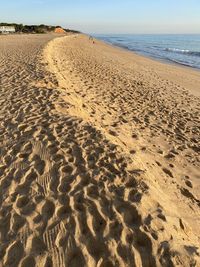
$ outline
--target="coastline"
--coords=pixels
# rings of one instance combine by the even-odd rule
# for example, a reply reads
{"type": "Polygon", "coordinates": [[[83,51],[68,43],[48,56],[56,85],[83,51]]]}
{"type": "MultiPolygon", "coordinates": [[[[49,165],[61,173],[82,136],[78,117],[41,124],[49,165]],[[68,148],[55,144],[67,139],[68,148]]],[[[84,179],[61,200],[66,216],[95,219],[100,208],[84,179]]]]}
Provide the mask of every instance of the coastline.
{"type": "Polygon", "coordinates": [[[87,35],[71,35],[57,38],[51,35],[26,35],[22,36],[7,36],[0,40],[1,91],[0,134],[0,239],[1,245],[0,266],[54,266],[65,267],[142,266],[146,267],[181,266],[186,267],[200,264],[199,237],[200,208],[199,159],[199,97],[194,95],[198,88],[192,91],[199,82],[199,76],[183,68],[171,67],[111,46],[99,41],[92,42],[87,35]]]}
{"type": "MultiPolygon", "coordinates": [[[[97,36],[93,35],[94,38],[105,43],[114,47],[116,47],[124,49],[140,56],[142,56],[156,61],[159,62],[172,65],[186,67],[186,68],[195,70],[200,71],[200,68],[198,67],[197,67],[179,62],[175,60],[173,60],[169,58],[162,58],[158,56],[148,55],[148,53],[142,52],[137,51],[133,49],[130,49],[128,46],[115,44],[110,41],[103,40],[102,38],[97,36]]],[[[147,34],[144,36],[151,36],[151,34],[147,34]]],[[[196,36],[199,36],[199,34],[196,34],[196,36]]],[[[158,36],[162,36],[161,34],[158,36]]],[[[180,36],[182,36],[181,33],[180,36]]],[[[189,33],[188,35],[190,35],[189,33]]],[[[138,36],[137,34],[136,36],[138,36]]],[[[164,36],[166,36],[165,34],[164,36]]],[[[112,37],[112,34],[111,35],[112,37]]]]}
{"type": "MultiPolygon", "coordinates": [[[[182,64],[173,62],[173,61],[161,59],[157,59],[153,57],[145,55],[140,54],[127,48],[121,47],[102,40],[95,38],[96,42],[101,42],[107,45],[125,52],[132,54],[132,59],[138,59],[139,63],[142,59],[150,66],[151,64],[156,66],[157,67],[161,66],[161,70],[163,66],[168,66],[167,70],[170,70],[171,67],[170,75],[173,71],[177,73],[173,76],[172,80],[176,82],[176,79],[182,86],[186,85],[186,86],[190,91],[190,92],[196,96],[200,96],[200,86],[197,84],[199,83],[200,69],[192,67],[182,64]],[[189,83],[188,84],[187,79],[184,79],[185,75],[187,76],[188,74],[194,77],[197,81],[196,83],[191,85],[191,78],[189,83]],[[178,74],[179,77],[177,77],[177,74],[178,74]],[[181,81],[182,79],[183,77],[183,81],[181,81]]],[[[168,77],[164,75],[163,74],[162,72],[163,77],[166,78],[168,77]]],[[[88,36],[87,34],[84,36],[88,36]]]]}

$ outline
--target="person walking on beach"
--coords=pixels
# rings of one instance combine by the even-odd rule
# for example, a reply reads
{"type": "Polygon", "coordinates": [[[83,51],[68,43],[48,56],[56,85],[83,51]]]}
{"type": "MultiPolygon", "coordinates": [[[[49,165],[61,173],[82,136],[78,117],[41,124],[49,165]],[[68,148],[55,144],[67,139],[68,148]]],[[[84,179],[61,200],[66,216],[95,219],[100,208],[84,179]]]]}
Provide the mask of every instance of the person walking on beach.
{"type": "Polygon", "coordinates": [[[89,36],[89,41],[92,41],[94,45],[94,42],[95,44],[93,37],[91,36],[89,36]]]}

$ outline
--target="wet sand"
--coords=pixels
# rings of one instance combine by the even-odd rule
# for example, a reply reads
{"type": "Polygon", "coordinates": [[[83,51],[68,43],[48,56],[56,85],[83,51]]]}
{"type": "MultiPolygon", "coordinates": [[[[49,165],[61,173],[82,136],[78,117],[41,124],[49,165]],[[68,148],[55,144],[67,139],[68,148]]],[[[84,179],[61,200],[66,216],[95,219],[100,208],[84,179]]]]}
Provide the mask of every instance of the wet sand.
{"type": "Polygon", "coordinates": [[[199,252],[200,194],[200,159],[199,155],[200,121],[199,110],[200,74],[192,70],[160,63],[108,45],[96,40],[94,44],[87,36],[78,35],[55,38],[55,35],[15,35],[11,36],[0,36],[0,230],[0,266],[59,266],[102,266],[148,266],[200,266],[199,252]]]}

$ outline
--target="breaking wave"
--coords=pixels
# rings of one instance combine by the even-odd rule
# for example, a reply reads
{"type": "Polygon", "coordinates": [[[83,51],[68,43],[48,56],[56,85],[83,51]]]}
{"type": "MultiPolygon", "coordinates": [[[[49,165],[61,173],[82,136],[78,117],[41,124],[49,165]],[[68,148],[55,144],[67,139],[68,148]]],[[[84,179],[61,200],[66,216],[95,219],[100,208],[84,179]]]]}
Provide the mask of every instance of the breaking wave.
{"type": "Polygon", "coordinates": [[[190,55],[199,56],[200,58],[200,52],[187,50],[174,48],[165,48],[164,50],[166,51],[178,53],[182,54],[186,54],[190,55]]]}

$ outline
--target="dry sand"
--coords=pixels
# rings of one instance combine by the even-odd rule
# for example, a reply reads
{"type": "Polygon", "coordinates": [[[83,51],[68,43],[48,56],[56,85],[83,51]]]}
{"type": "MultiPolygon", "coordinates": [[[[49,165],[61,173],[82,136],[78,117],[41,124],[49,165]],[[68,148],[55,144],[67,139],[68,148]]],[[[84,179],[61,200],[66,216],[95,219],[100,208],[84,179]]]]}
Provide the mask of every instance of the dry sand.
{"type": "Polygon", "coordinates": [[[117,266],[143,267],[166,266],[200,266],[200,175],[200,159],[199,154],[200,131],[199,114],[200,72],[188,69],[156,62],[95,40],[95,44],[86,36],[82,35],[62,37],[54,39],[54,35],[18,35],[13,36],[0,36],[0,221],[0,266],[77,267],[92,266],[104,267],[117,266]]]}

